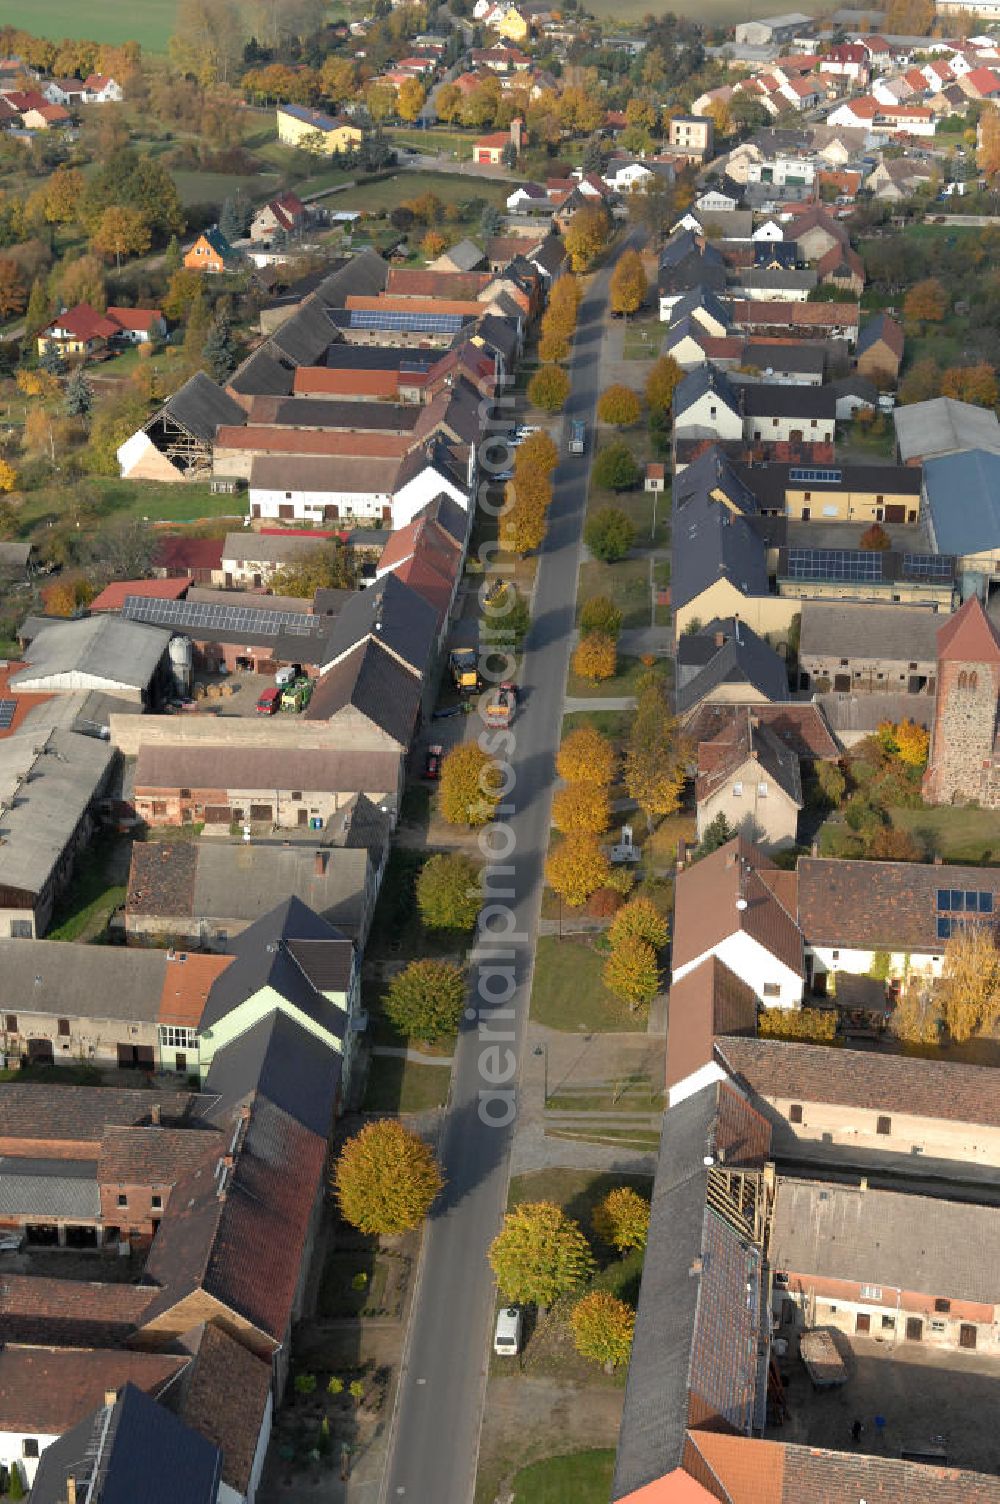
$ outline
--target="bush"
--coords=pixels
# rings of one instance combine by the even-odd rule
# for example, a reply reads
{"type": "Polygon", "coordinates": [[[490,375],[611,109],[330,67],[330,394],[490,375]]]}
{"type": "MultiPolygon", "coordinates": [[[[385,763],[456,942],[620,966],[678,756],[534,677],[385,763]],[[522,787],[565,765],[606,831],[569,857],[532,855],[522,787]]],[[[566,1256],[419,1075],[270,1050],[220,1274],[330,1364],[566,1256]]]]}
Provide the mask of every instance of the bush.
{"type": "Polygon", "coordinates": [[[383,1003],[386,1014],[400,1033],[408,1037],[430,1041],[457,1030],[465,998],[466,985],[462,970],[446,962],[427,959],[413,961],[391,979],[383,1003]]]}
{"type": "Polygon", "coordinates": [[[614,384],[606,389],[600,396],[597,406],[597,415],[601,422],[618,427],[627,427],[637,423],[641,412],[641,403],[636,393],[630,388],[622,384],[614,384]]]}
{"type": "Polygon", "coordinates": [[[296,1376],[294,1382],[294,1388],[296,1393],[303,1396],[308,1396],[313,1394],[317,1387],[317,1380],[315,1375],[310,1373],[301,1373],[296,1376]]]}
{"type": "Polygon", "coordinates": [[[584,531],[584,540],[592,555],[603,562],[612,563],[626,556],[633,544],[635,532],[632,522],[621,509],[614,507],[605,507],[598,510],[586,523],[584,531]]]}
{"type": "Polygon", "coordinates": [[[765,1008],[758,1015],[758,1033],[760,1037],[790,1040],[803,1040],[818,1044],[832,1044],[836,1035],[837,1015],[835,1009],[823,1010],[808,1008],[797,1009],[765,1008]]]}
{"type": "Polygon", "coordinates": [[[479,866],[467,857],[456,853],[435,855],[424,864],[416,884],[417,901],[423,923],[429,928],[467,931],[473,929],[482,901],[479,866]]]}

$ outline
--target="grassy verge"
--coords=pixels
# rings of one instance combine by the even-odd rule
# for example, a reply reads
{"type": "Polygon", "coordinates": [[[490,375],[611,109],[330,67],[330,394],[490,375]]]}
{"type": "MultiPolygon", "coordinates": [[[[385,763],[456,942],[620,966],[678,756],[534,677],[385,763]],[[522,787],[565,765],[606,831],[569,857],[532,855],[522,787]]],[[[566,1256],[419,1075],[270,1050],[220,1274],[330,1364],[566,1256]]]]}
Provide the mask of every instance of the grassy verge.
{"type": "Polygon", "coordinates": [[[589,710],[569,713],[563,717],[561,736],[565,738],[572,731],[586,727],[594,729],[613,741],[622,740],[627,732],[630,717],[628,711],[608,710],[589,710]]]}
{"type": "Polygon", "coordinates": [[[595,1127],[591,1129],[583,1129],[546,1127],[546,1137],[575,1142],[580,1142],[609,1147],[628,1149],[640,1153],[655,1152],[659,1146],[660,1134],[653,1129],[631,1129],[608,1127],[595,1127]]]}
{"type": "Polygon", "coordinates": [[[891,808],[888,812],[894,828],[907,831],[923,849],[928,859],[940,855],[945,861],[978,864],[1000,863],[1000,813],[983,809],[939,806],[924,808],[891,808]]]}
{"type": "Polygon", "coordinates": [[[660,661],[650,669],[638,659],[625,656],[618,659],[618,673],[612,678],[595,684],[570,672],[567,682],[567,697],[604,699],[634,696],[637,691],[637,684],[647,672],[667,672],[667,665],[660,661]]]}
{"type": "Polygon", "coordinates": [[[651,617],[650,571],[648,561],[642,558],[635,559],[629,558],[609,565],[598,560],[591,560],[581,565],[577,600],[581,604],[591,597],[602,595],[610,597],[622,613],[622,628],[641,628],[649,626],[651,617]]]}
{"type": "MultiPolygon", "coordinates": [[[[246,513],[245,495],[213,495],[207,484],[172,484],[149,482],[136,482],[94,477],[85,482],[87,492],[94,496],[100,520],[137,520],[155,522],[193,522],[203,518],[241,520],[246,513]]],[[[66,520],[67,500],[65,487],[49,485],[27,493],[22,501],[16,504],[16,519],[19,537],[27,537],[37,528],[46,528],[66,520]]]]}
{"type": "Polygon", "coordinates": [[[604,1504],[610,1494],[615,1456],[614,1450],[595,1450],[546,1459],[523,1468],[513,1480],[513,1497],[516,1504],[604,1504]]]}
{"type": "Polygon", "coordinates": [[[450,1069],[443,1065],[419,1065],[399,1057],[374,1055],[371,1059],[362,1110],[368,1112],[403,1113],[424,1111],[443,1106],[447,1098],[450,1079],[450,1069]]]}
{"type": "Polygon", "coordinates": [[[604,957],[586,937],[570,936],[560,939],[554,936],[541,936],[537,943],[531,1001],[531,1017],[537,1022],[561,1031],[608,1031],[637,1032],[646,1030],[645,1013],[634,1013],[604,987],[601,976],[604,957]]]}

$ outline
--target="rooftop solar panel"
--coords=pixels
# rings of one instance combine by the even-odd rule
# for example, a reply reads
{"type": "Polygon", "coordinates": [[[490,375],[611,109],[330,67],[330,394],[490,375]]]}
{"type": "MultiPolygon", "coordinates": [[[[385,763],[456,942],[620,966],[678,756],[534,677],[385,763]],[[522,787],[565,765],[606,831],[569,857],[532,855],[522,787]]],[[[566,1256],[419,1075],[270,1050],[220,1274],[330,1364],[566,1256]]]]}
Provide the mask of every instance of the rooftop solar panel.
{"type": "Polygon", "coordinates": [[[5,730],[11,727],[17,708],[17,700],[9,699],[0,699],[0,730],[5,730]]]}
{"type": "Polygon", "coordinates": [[[789,472],[789,480],[797,482],[824,483],[840,483],[842,479],[842,470],[835,468],[813,467],[792,467],[789,472]]]}
{"type": "Polygon", "coordinates": [[[883,567],[884,561],[882,552],[826,549],[790,548],[787,554],[788,577],[795,579],[806,579],[855,582],[879,582],[884,578],[883,567]]]}
{"type": "Polygon", "coordinates": [[[947,581],[952,578],[954,571],[954,561],[951,555],[916,554],[903,554],[903,574],[911,578],[919,579],[947,581]]]}
{"type": "Polygon", "coordinates": [[[284,633],[305,637],[320,637],[327,629],[329,624],[307,614],[201,602],[177,601],[129,596],[124,603],[123,614],[127,619],[173,628],[179,631],[195,631],[199,628],[216,631],[251,634],[255,636],[276,637],[284,633]]]}
{"type": "Polygon", "coordinates": [[[458,314],[446,314],[423,311],[408,311],[385,309],[350,309],[350,328],[360,329],[392,331],[396,330],[428,333],[451,334],[458,332],[462,328],[463,316],[458,314]]]}

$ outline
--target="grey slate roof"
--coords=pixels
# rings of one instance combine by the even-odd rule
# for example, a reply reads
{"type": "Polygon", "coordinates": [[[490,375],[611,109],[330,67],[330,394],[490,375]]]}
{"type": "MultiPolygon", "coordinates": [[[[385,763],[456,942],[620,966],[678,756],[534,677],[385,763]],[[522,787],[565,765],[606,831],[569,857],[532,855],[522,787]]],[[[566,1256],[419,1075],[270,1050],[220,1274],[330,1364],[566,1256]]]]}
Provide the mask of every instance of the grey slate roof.
{"type": "Polygon", "coordinates": [[[370,247],[362,250],[334,270],[318,284],[315,290],[317,294],[327,306],[343,306],[344,299],[350,295],[375,295],[385,290],[388,278],[389,265],[377,251],[370,247]]]}
{"type": "Polygon", "coordinates": [[[328,316],[319,297],[311,294],[301,305],[299,309],[274,332],[269,341],[270,348],[297,365],[317,365],[326,348],[339,337],[337,328],[328,316]]]}
{"type": "Polygon", "coordinates": [[[697,285],[682,296],[672,307],[668,323],[671,328],[684,318],[696,315],[698,309],[702,309],[727,329],[731,327],[730,315],[728,310],[713,290],[703,285],[697,285]]]}
{"type": "Polygon", "coordinates": [[[165,652],[172,634],[169,630],[129,621],[114,613],[103,613],[96,616],[58,622],[48,620],[32,639],[28,663],[10,679],[11,688],[24,690],[49,688],[51,681],[61,676],[77,675],[82,682],[64,686],[70,688],[113,688],[121,684],[142,691],[148,687],[165,652]]]}
{"type": "Polygon", "coordinates": [[[1000,1282],[994,1262],[984,1254],[1000,1239],[1000,1208],[893,1191],[779,1177],[772,1223],[772,1266],[777,1270],[861,1282],[933,1296],[993,1304],[1000,1300],[1000,1282]]]}
{"type": "Polygon", "coordinates": [[[929,458],[977,448],[993,452],[1000,452],[1000,425],[995,412],[950,398],[941,397],[896,408],[893,413],[897,444],[902,461],[906,463],[915,458],[929,458]]]}
{"type": "Polygon", "coordinates": [[[770,293],[778,291],[810,291],[817,285],[818,277],[815,270],[792,267],[788,268],[777,268],[754,266],[741,271],[737,278],[738,285],[747,289],[751,297],[765,297],[770,293]]]}
{"type": "Polygon", "coordinates": [[[353,945],[294,896],[290,896],[231,941],[227,949],[234,959],[213,985],[202,1016],[202,1028],[207,1029],[267,986],[328,1031],[342,1038],[347,1022],[344,1010],[324,996],[291,953],[290,942],[297,939],[317,941],[337,948],[338,956],[353,957],[353,945]]]}
{"type": "Polygon", "coordinates": [[[827,352],[822,344],[773,345],[754,342],[745,348],[744,359],[766,373],[768,368],[805,374],[824,374],[827,352]]]}
{"type": "Polygon", "coordinates": [[[93,1504],[175,1504],[182,1498],[186,1504],[216,1504],[223,1463],[219,1449],[129,1382],[119,1395],[105,1431],[108,1413],[103,1406],[43,1451],[31,1492],[32,1504],[65,1504],[68,1476],[77,1480],[77,1498],[87,1499],[92,1464],[89,1459],[97,1457],[100,1488],[92,1494],[93,1504]]]}
{"type": "Polygon", "coordinates": [[[266,343],[249,355],[237,368],[227,381],[227,389],[246,395],[286,395],[291,393],[294,381],[294,365],[281,359],[266,343]]]}
{"type": "Polygon", "coordinates": [[[163,408],[148,421],[144,427],[148,427],[164,412],[194,437],[206,442],[211,442],[219,425],[245,424],[246,414],[236,401],[224,391],[203,372],[197,372],[165,403],[163,408]]]}
{"type": "Polygon", "coordinates": [[[97,1163],[85,1160],[12,1158],[1,1157],[0,1162],[0,1220],[48,1220],[54,1218],[77,1218],[91,1222],[100,1216],[100,1200],[96,1175],[97,1163]]]}
{"type": "Polygon", "coordinates": [[[352,705],[394,740],[403,749],[408,748],[414,733],[422,694],[422,682],[390,654],[379,640],[370,637],[328,668],[319,679],[305,714],[307,721],[328,720],[347,705],[352,705]]]}
{"type": "Polygon", "coordinates": [[[832,387],[761,382],[746,384],[742,389],[744,413],[750,417],[773,417],[808,420],[817,419],[835,419],[836,397],[832,387]]]}
{"type": "Polygon", "coordinates": [[[214,1098],[208,1111],[216,1118],[254,1092],[259,1092],[309,1130],[324,1138],[330,1133],[341,1075],[341,1055],[318,1047],[314,1037],[290,1016],[277,1010],[255,1024],[214,1056],[203,1090],[206,1098],[214,1098]]]}
{"type": "Polygon", "coordinates": [[[158,1018],[166,963],[165,953],[105,946],[67,945],[57,941],[0,938],[0,975],[3,979],[5,1005],[11,1010],[71,1017],[78,1016],[150,1022],[158,1018]]]}
{"type": "Polygon", "coordinates": [[[423,677],[433,656],[437,631],[437,614],[432,606],[392,574],[388,574],[374,584],[355,594],[344,606],[337,618],[330,642],[329,665],[348,653],[375,634],[388,649],[410,667],[415,675],[423,677]]]}
{"type": "Polygon", "coordinates": [[[937,549],[944,553],[960,555],[995,549],[1000,542],[1000,427],[997,431],[997,452],[979,447],[930,459],[924,464],[924,479],[932,533],[937,549]]]}
{"type": "MultiPolygon", "coordinates": [[[[673,400],[673,414],[675,424],[693,404],[709,393],[713,393],[735,413],[741,413],[740,395],[724,373],[709,363],[696,367],[686,374],[676,387],[673,400]]],[[[799,390],[796,388],[781,388],[781,390],[799,390]]]]}
{"type": "Polygon", "coordinates": [[[118,753],[104,740],[55,729],[46,736],[28,732],[0,740],[0,841],[4,842],[1,868],[4,887],[35,895],[41,894],[93,800],[103,791],[118,753]]]}
{"type": "Polygon", "coordinates": [[[711,490],[723,481],[728,492],[740,498],[743,507],[752,516],[756,511],[755,499],[714,448],[707,451],[683,472],[675,484],[675,524],[673,532],[672,594],[675,606],[685,605],[723,576],[745,595],[763,595],[768,593],[767,549],[744,515],[735,514],[711,497],[711,490]]]}
{"type": "Polygon", "coordinates": [[[721,685],[737,683],[755,688],[771,703],[785,702],[790,698],[786,667],[780,656],[744,622],[730,620],[724,623],[713,622],[701,633],[681,637],[678,648],[678,684],[676,692],[676,711],[685,715],[721,685]],[[725,639],[721,648],[715,645],[716,628],[725,639]],[[685,658],[692,666],[694,673],[685,672],[685,658]]]}
{"type": "Polygon", "coordinates": [[[470,239],[466,237],[448,249],[439,259],[449,261],[458,271],[473,271],[483,263],[484,253],[482,249],[470,239]]]}
{"type": "Polygon", "coordinates": [[[898,604],[874,605],[844,602],[830,603],[806,600],[801,605],[800,653],[849,658],[880,658],[905,662],[936,661],[937,634],[944,617],[926,608],[898,604]]]}

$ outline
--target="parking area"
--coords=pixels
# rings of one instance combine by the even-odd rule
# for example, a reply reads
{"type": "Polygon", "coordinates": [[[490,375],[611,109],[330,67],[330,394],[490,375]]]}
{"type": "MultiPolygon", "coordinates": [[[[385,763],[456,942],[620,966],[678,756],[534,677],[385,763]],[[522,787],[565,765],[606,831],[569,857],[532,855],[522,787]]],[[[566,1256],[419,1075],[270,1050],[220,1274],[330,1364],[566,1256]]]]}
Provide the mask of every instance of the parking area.
{"type": "Polygon", "coordinates": [[[849,1368],[849,1380],[840,1388],[816,1392],[798,1357],[794,1338],[781,1364],[787,1409],[785,1424],[767,1429],[766,1435],[787,1442],[851,1450],[853,1422],[860,1421],[863,1428],[857,1450],[896,1456],[922,1448],[943,1453],[948,1465],[993,1474],[1000,1472],[1000,1433],[983,1418],[994,1413],[1000,1394],[1000,1356],[932,1347],[915,1343],[883,1344],[874,1339],[836,1333],[836,1342],[849,1368]]]}

